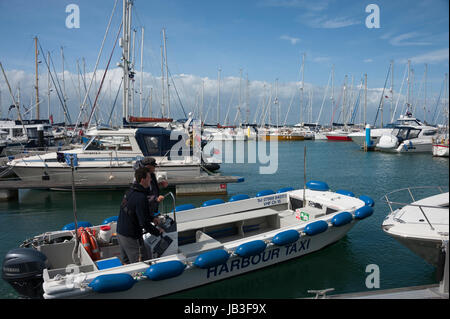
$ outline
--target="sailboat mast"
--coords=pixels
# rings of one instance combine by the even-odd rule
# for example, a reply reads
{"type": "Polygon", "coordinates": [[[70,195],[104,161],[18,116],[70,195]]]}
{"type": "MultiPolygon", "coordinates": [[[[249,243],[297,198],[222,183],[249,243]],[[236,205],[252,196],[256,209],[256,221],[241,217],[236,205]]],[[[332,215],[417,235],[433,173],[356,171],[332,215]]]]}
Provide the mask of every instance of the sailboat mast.
{"type": "MultiPolygon", "coordinates": [[[[50,68],[48,68],[48,74],[47,79],[48,79],[47,83],[48,89],[47,93],[48,99],[48,106],[47,104],[48,110],[48,119],[50,120],[51,113],[50,113],[51,95],[51,87],[50,72],[50,68]]],[[[48,64],[46,65],[50,65],[50,52],[47,52],[47,58],[48,64]]]]}
{"type": "Polygon", "coordinates": [[[345,112],[345,105],[347,101],[346,102],[347,92],[347,83],[348,75],[345,75],[344,83],[343,94],[342,112],[342,114],[343,118],[342,118],[344,126],[347,124],[344,116],[345,112]]]}
{"type": "Polygon", "coordinates": [[[65,74],[64,61],[64,51],[62,46],[61,47],[62,68],[62,77],[63,91],[64,109],[63,111],[64,115],[64,120],[65,122],[68,120],[66,111],[67,109],[67,99],[65,83],[65,79],[64,72],[65,74]]]}
{"type": "Polygon", "coordinates": [[[202,80],[202,93],[201,102],[200,119],[200,125],[203,126],[203,118],[204,102],[204,80],[202,80]]]}
{"type": "Polygon", "coordinates": [[[219,126],[220,122],[220,78],[221,68],[219,68],[218,71],[218,88],[217,105],[217,123],[219,126]]]}
{"type": "Polygon", "coordinates": [[[364,94],[364,127],[365,127],[367,123],[366,119],[367,103],[367,74],[364,74],[365,89],[364,94]]]}
{"type": "Polygon", "coordinates": [[[249,87],[248,72],[246,75],[246,122],[248,125],[249,121],[249,112],[250,114],[249,105],[249,87]]]}
{"type": "Polygon", "coordinates": [[[150,88],[150,94],[149,109],[149,115],[150,117],[154,116],[152,114],[152,104],[153,100],[152,102],[153,98],[153,88],[154,87],[150,88]]]}
{"type": "Polygon", "coordinates": [[[303,123],[303,117],[304,99],[304,69],[305,57],[305,53],[303,53],[302,64],[302,79],[301,94],[301,98],[300,115],[300,123],[303,123]]]}
{"type": "Polygon", "coordinates": [[[331,93],[331,118],[333,118],[334,101],[334,75],[335,77],[334,70],[334,63],[332,66],[332,71],[331,84],[332,88],[331,93]]]}
{"type": "Polygon", "coordinates": [[[38,73],[38,52],[37,39],[38,41],[37,35],[34,39],[35,45],[35,70],[36,82],[35,86],[36,92],[36,119],[40,120],[39,119],[39,96],[39,92],[38,73]]]}
{"type": "Polygon", "coordinates": [[[411,85],[410,76],[411,78],[411,62],[412,61],[408,60],[408,86],[407,103],[407,113],[410,109],[411,103],[410,103],[411,85]]]}
{"type": "Polygon", "coordinates": [[[141,65],[140,84],[140,117],[144,116],[143,115],[143,62],[144,44],[144,27],[142,27],[141,42],[141,65]]]}
{"type": "Polygon", "coordinates": [[[391,83],[390,94],[391,102],[390,119],[391,119],[393,115],[393,111],[394,93],[394,62],[392,59],[391,64],[391,83]]]}
{"type": "MultiPolygon", "coordinates": [[[[136,49],[135,51],[136,45],[135,47],[136,41],[136,29],[133,29],[132,46],[133,57],[132,64],[132,69],[133,75],[135,74],[136,56],[136,49]]],[[[135,94],[135,81],[133,76],[131,86],[132,86],[130,91],[131,93],[131,115],[133,116],[135,115],[134,110],[135,104],[134,106],[135,94]]]]}
{"type": "Polygon", "coordinates": [[[277,114],[277,124],[276,126],[278,130],[279,124],[279,111],[278,94],[278,78],[276,79],[275,88],[275,98],[274,102],[277,114]]]}
{"type": "Polygon", "coordinates": [[[129,90],[129,73],[130,69],[129,65],[130,61],[130,33],[131,15],[130,13],[132,5],[132,2],[127,0],[123,0],[123,35],[121,43],[122,50],[123,74],[123,119],[128,121],[128,112],[129,90]]]}
{"type": "Polygon", "coordinates": [[[425,64],[424,82],[424,103],[423,107],[424,111],[424,124],[426,121],[426,107],[427,89],[427,70],[428,66],[429,65],[425,64]]]}
{"type": "Polygon", "coordinates": [[[162,84],[161,82],[162,88],[161,109],[163,118],[166,117],[165,110],[165,86],[164,63],[164,58],[163,47],[161,44],[160,48],[161,52],[161,78],[162,84]]]}
{"type": "Polygon", "coordinates": [[[167,90],[167,117],[170,118],[170,87],[168,70],[167,51],[166,41],[165,28],[163,28],[163,32],[164,48],[164,56],[166,72],[167,90]]]}

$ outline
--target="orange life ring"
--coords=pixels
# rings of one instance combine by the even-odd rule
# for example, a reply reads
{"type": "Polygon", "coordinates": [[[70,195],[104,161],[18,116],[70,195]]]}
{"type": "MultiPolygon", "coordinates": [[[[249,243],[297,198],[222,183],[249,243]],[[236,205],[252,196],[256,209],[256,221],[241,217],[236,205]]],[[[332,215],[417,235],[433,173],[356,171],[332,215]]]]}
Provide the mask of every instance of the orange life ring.
{"type": "Polygon", "coordinates": [[[91,250],[91,254],[90,255],[93,261],[100,259],[100,251],[95,236],[95,229],[93,233],[90,228],[87,228],[87,232],[89,236],[90,246],[91,250]]]}
{"type": "Polygon", "coordinates": [[[90,237],[91,237],[87,231],[83,229],[81,232],[81,241],[84,248],[91,258],[92,258],[91,245],[90,237]]]}

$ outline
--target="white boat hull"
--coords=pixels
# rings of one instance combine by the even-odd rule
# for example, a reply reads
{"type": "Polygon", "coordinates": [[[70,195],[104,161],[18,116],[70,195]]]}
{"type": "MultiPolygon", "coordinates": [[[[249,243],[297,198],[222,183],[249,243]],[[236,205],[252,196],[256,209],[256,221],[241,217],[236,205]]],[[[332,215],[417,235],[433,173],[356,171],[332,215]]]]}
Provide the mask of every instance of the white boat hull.
{"type": "MultiPolygon", "coordinates": [[[[88,182],[90,185],[94,182],[101,184],[114,180],[117,183],[122,183],[125,185],[133,181],[134,171],[132,166],[125,166],[121,167],[78,167],[74,174],[75,182],[79,183],[88,182]]],[[[43,176],[47,175],[50,181],[57,183],[65,183],[72,178],[72,173],[70,168],[66,167],[52,167],[48,168],[38,167],[31,167],[15,166],[13,169],[17,176],[18,176],[23,180],[33,182],[40,182],[43,180],[43,176]]],[[[200,167],[197,165],[186,165],[182,166],[169,166],[159,167],[156,171],[156,173],[163,172],[167,174],[167,178],[170,179],[184,177],[196,177],[200,176],[200,167]]]]}
{"type": "MultiPolygon", "coordinates": [[[[321,249],[339,240],[354,226],[355,221],[345,226],[332,228],[324,233],[312,237],[308,236],[302,237],[296,242],[285,246],[271,246],[259,254],[252,257],[242,257],[236,256],[229,259],[226,264],[203,269],[192,267],[186,269],[182,275],[177,277],[160,281],[153,281],[146,279],[139,280],[132,288],[124,292],[104,293],[100,294],[87,290],[83,291],[79,290],[69,290],[64,293],[60,293],[56,295],[51,294],[51,287],[44,284],[45,293],[44,298],[49,299],[56,298],[119,299],[123,299],[127,298],[136,299],[144,299],[153,298],[200,286],[235,276],[253,271],[289,260],[300,257],[321,249]]],[[[140,271],[146,271],[147,265],[140,271]]],[[[114,273],[114,271],[104,272],[106,273],[114,273]]]]}
{"type": "Polygon", "coordinates": [[[436,267],[443,261],[440,258],[442,250],[442,240],[430,240],[419,238],[398,236],[390,234],[393,238],[430,264],[436,267]]]}
{"type": "Polygon", "coordinates": [[[432,147],[433,156],[442,157],[449,157],[449,144],[434,144],[432,147]]]}
{"type": "MultiPolygon", "coordinates": [[[[382,224],[382,228],[387,234],[395,239],[416,254],[432,265],[438,267],[441,262],[440,258],[443,241],[448,240],[449,229],[448,218],[448,192],[425,198],[414,202],[401,208],[391,212],[385,219],[382,224]]],[[[408,189],[404,189],[400,191],[410,190],[408,189]]],[[[397,204],[395,201],[391,204],[397,204]]]]}
{"type": "MultiPolygon", "coordinates": [[[[369,201],[329,191],[322,191],[326,184],[311,181],[310,186],[321,190],[300,190],[286,191],[281,188],[277,194],[270,190],[261,191],[256,197],[250,198],[240,195],[227,203],[216,200],[205,202],[201,207],[177,208],[175,213],[166,214],[160,225],[168,225],[166,235],[172,239],[161,252],[161,239],[149,236],[144,239],[152,257],[148,261],[124,265],[119,261],[120,246],[112,241],[100,242],[99,256],[89,257],[90,248],[79,248],[79,266],[72,265],[75,243],[73,230],[66,225],[62,231],[47,232],[26,241],[20,254],[29,255],[31,244],[48,261],[42,275],[43,297],[48,299],[71,298],[152,298],[170,294],[243,274],[273,265],[317,251],[339,240],[360,220],[374,213],[369,201]],[[161,270],[160,275],[152,276],[157,269],[161,270]],[[115,262],[104,267],[104,263],[115,262]]],[[[16,252],[12,252],[4,259],[18,264],[16,252]]],[[[111,233],[116,232],[117,222],[113,220],[108,223],[111,233]]],[[[92,231],[100,232],[101,225],[91,227],[92,231]]],[[[5,276],[10,277],[11,267],[6,267],[5,276]]],[[[23,290],[15,281],[10,283],[17,289],[23,290]]],[[[17,273],[11,273],[15,279],[17,273]]]]}

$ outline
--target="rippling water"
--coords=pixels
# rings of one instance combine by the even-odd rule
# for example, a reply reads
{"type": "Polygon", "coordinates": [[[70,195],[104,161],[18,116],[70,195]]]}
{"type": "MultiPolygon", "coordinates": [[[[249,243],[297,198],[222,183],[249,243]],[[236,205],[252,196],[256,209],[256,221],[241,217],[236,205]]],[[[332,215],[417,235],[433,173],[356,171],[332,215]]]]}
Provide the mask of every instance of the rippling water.
{"type": "MultiPolygon", "coordinates": [[[[366,291],[366,265],[377,264],[380,270],[380,289],[387,289],[436,283],[435,269],[383,232],[381,224],[390,209],[381,199],[384,194],[400,188],[420,186],[448,186],[449,174],[449,158],[434,158],[429,154],[388,154],[377,152],[364,153],[352,142],[305,141],[301,142],[279,142],[278,147],[278,169],[276,174],[267,175],[259,174],[259,164],[223,164],[220,171],[224,175],[236,175],[245,177],[245,183],[228,184],[228,195],[224,199],[237,194],[247,194],[254,197],[259,190],[270,189],[276,190],[287,186],[303,188],[303,157],[305,145],[307,149],[307,180],[319,180],[327,182],[332,190],[345,189],[352,191],[358,196],[367,195],[375,199],[375,212],[371,217],[360,222],[340,241],[320,251],[264,269],[169,296],[177,298],[295,298],[310,297],[308,290],[335,288],[335,293],[366,291]]],[[[46,231],[56,230],[73,221],[72,196],[71,192],[59,192],[28,190],[20,192],[18,202],[0,203],[0,261],[9,250],[18,247],[23,240],[46,231]]],[[[105,218],[117,215],[123,191],[96,192],[76,192],[78,220],[86,220],[99,225],[105,218]]],[[[177,205],[191,203],[197,206],[211,197],[177,197],[177,205]]],[[[0,284],[0,298],[17,298],[15,291],[1,279],[0,284]]]]}

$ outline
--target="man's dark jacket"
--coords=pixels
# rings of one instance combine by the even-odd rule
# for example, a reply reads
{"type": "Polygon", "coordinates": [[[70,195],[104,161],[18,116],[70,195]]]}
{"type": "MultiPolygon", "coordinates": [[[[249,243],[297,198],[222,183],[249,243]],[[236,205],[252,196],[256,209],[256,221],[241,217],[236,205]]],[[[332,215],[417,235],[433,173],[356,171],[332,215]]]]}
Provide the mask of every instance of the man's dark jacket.
{"type": "Polygon", "coordinates": [[[120,209],[117,225],[117,232],[123,236],[138,239],[142,238],[143,232],[149,232],[156,236],[160,235],[159,230],[151,224],[152,218],[149,212],[149,204],[148,199],[149,191],[141,185],[137,183],[134,183],[124,197],[120,209]]]}
{"type": "Polygon", "coordinates": [[[151,215],[157,215],[159,207],[159,203],[157,202],[157,198],[158,198],[160,194],[160,190],[158,184],[156,176],[154,173],[151,173],[151,183],[149,189],[149,194],[148,198],[149,206],[149,210],[151,215]]]}

